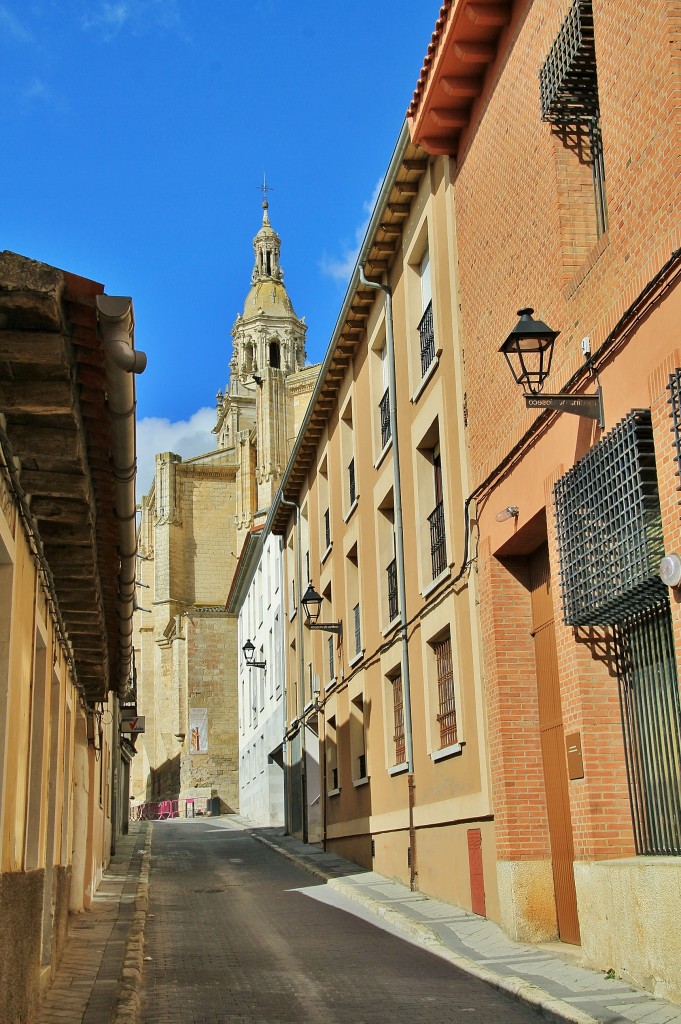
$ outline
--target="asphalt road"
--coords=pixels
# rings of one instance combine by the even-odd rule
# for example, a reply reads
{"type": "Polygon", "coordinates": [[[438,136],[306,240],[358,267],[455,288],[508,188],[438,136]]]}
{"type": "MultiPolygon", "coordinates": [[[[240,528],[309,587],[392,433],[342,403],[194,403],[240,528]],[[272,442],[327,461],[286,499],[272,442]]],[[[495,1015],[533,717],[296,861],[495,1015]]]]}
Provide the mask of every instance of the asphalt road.
{"type": "Polygon", "coordinates": [[[533,1010],[464,973],[437,956],[372,923],[371,916],[306,872],[236,828],[224,828],[208,821],[175,821],[155,823],[152,846],[149,913],[146,930],[141,1024],[391,1024],[538,1024],[540,1018],[533,1010]]]}

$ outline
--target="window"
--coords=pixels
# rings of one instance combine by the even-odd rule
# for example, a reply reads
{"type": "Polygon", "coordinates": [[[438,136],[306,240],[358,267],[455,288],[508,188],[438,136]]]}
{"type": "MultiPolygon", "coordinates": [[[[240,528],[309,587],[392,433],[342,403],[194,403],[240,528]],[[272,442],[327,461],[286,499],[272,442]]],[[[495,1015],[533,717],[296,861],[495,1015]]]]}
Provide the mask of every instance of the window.
{"type": "Polygon", "coordinates": [[[393,700],[393,731],[394,753],[394,764],[397,765],[403,764],[406,760],[406,749],[404,719],[404,704],[402,678],[400,674],[391,679],[391,683],[393,700]]]}
{"type": "Polygon", "coordinates": [[[347,467],[343,484],[343,515],[347,519],[353,509],[358,496],[356,485],[354,446],[353,404],[350,398],[343,409],[340,422],[341,456],[341,465],[347,467]]]}
{"type": "Polygon", "coordinates": [[[348,639],[347,647],[351,665],[362,656],[362,644],[360,606],[360,586],[358,546],[356,541],[348,552],[345,560],[346,584],[346,609],[348,610],[349,632],[352,631],[348,639]]]}
{"type": "Polygon", "coordinates": [[[280,368],[280,348],[277,341],[271,341],[269,345],[269,365],[273,368],[280,368]]]}
{"type": "Polygon", "coordinates": [[[335,678],[335,669],[334,646],[335,638],[333,634],[328,636],[327,642],[328,662],[328,679],[331,683],[335,678]]]}
{"type": "Polygon", "coordinates": [[[430,528],[430,545],[432,576],[433,581],[447,568],[447,560],[442,481],[442,470],[440,449],[439,444],[432,450],[433,483],[435,507],[428,517],[430,528]]]}
{"type": "Polygon", "coordinates": [[[325,751],[327,774],[327,787],[329,794],[337,793],[339,789],[338,748],[338,741],[335,715],[332,715],[327,718],[325,751]]]}
{"type": "Polygon", "coordinates": [[[367,780],[367,764],[366,751],[363,694],[359,694],[350,701],[350,716],[349,727],[353,782],[359,783],[367,780]]]}
{"type": "Polygon", "coordinates": [[[598,88],[592,0],[574,0],[540,72],[540,91],[542,120],[551,124],[556,141],[561,213],[563,221],[564,249],[567,255],[571,246],[576,247],[582,259],[594,241],[607,230],[608,224],[598,88]]]}
{"type": "Polygon", "coordinates": [[[390,417],[390,400],[388,384],[389,383],[388,366],[388,359],[387,344],[384,344],[380,352],[381,365],[382,395],[379,404],[380,430],[381,440],[381,449],[385,448],[392,436],[390,417]]]}
{"type": "Polygon", "coordinates": [[[330,513],[330,509],[326,508],[323,518],[324,532],[325,550],[328,550],[331,544],[331,536],[330,513]]]}
{"type": "Polygon", "coordinates": [[[393,558],[387,568],[387,587],[388,607],[389,621],[391,622],[398,616],[399,610],[397,575],[397,565],[396,558],[393,558]]]}
{"type": "Polygon", "coordinates": [[[421,373],[424,377],[435,357],[435,347],[430,267],[429,253],[427,249],[421,260],[420,265],[421,300],[422,316],[418,326],[420,346],[421,373]]]}
{"type": "Polygon", "coordinates": [[[450,635],[447,636],[433,644],[433,650],[435,655],[438,690],[438,710],[437,719],[439,726],[441,748],[451,746],[457,742],[457,727],[451,642],[450,635]]]}

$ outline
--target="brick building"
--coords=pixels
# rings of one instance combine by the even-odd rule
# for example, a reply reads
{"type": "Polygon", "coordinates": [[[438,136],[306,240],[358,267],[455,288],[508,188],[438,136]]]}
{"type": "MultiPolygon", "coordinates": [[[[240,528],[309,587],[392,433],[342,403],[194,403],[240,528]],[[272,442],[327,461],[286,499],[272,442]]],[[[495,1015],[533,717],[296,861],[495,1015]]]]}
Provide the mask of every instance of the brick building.
{"type": "Polygon", "coordinates": [[[681,910],[681,725],[678,672],[681,619],[676,552],[681,549],[680,462],[681,184],[681,18],[677,3],[590,0],[481,4],[466,0],[447,0],[440,12],[408,115],[412,139],[431,154],[452,157],[451,207],[456,222],[471,483],[476,502],[475,527],[501,922],[515,937],[580,942],[587,964],[616,971],[666,997],[681,1000],[677,923],[681,910]],[[558,335],[547,380],[535,373],[517,386],[499,348],[527,333],[528,317],[515,335],[516,310],[529,306],[558,335]],[[603,420],[562,412],[522,393],[541,390],[562,396],[601,393],[603,420]],[[658,572],[663,555],[674,556],[665,565],[666,586],[658,572]]]}
{"type": "Polygon", "coordinates": [[[317,367],[305,366],[305,323],[297,317],[284,285],[280,261],[280,239],[269,222],[268,203],[263,203],[263,223],[253,241],[255,258],[250,291],[232,329],[233,345],[228,386],[217,393],[215,450],[187,461],[170,452],[157,455],[155,481],[141,503],[139,592],[140,609],[135,616],[135,645],[140,713],[146,716],[146,731],[133,775],[133,796],[141,802],[194,797],[198,809],[217,796],[223,810],[236,810],[239,805],[237,667],[237,622],[224,608],[242,546],[252,527],[264,521],[316,379],[317,367]]]}

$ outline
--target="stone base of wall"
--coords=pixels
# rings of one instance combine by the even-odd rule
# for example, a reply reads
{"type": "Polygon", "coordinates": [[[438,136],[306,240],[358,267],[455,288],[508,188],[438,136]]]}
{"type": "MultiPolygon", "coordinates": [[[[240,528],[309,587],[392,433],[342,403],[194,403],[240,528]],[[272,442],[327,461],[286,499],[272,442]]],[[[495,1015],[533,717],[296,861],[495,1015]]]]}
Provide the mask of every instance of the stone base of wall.
{"type": "Polygon", "coordinates": [[[681,858],[640,858],[617,861],[575,862],[575,878],[584,963],[593,968],[606,971],[612,969],[624,980],[646,989],[658,997],[681,1003],[681,962],[678,939],[681,916],[681,858]]]}
{"type": "Polygon", "coordinates": [[[40,990],[40,956],[42,925],[42,911],[44,871],[8,872],[0,875],[0,994],[0,1024],[15,1024],[32,1020],[38,1003],[40,990]]]}
{"type": "Polygon", "coordinates": [[[550,860],[497,862],[497,878],[499,898],[500,924],[507,934],[517,941],[536,942],[552,941],[558,939],[558,932],[552,869],[550,860]]]}

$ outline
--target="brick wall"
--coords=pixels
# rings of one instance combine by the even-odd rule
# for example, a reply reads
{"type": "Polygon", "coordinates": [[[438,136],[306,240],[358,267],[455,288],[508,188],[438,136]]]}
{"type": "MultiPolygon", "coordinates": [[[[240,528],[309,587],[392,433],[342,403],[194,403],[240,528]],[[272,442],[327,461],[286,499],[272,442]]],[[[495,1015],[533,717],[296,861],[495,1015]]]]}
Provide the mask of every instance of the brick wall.
{"type": "Polygon", "coordinates": [[[540,121],[538,73],[569,5],[538,0],[510,28],[491,77],[496,75],[494,91],[481,99],[482,120],[473,123],[455,182],[463,323],[465,332],[471,453],[475,477],[482,480],[507,452],[509,433],[519,435],[533,417],[524,411],[520,389],[512,386],[506,365],[496,351],[516,321],[515,311],[526,304],[561,334],[556,347],[550,390],[558,390],[582,363],[580,340],[590,334],[594,351],[643,287],[681,242],[681,191],[678,186],[679,138],[679,10],[672,3],[625,0],[615,5],[593,0],[609,226],[609,232],[589,248],[573,213],[584,206],[584,168],[566,176],[565,167],[573,157],[560,143],[550,125],[540,121]],[[509,416],[500,418],[498,410],[505,405],[509,416]]]}

